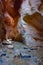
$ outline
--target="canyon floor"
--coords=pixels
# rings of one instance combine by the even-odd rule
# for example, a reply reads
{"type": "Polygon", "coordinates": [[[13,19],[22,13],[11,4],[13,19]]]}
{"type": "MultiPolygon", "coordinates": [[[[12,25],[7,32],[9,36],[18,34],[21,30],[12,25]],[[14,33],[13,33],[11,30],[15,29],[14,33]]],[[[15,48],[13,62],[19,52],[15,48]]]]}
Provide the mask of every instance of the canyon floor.
{"type": "Polygon", "coordinates": [[[43,65],[43,46],[39,47],[29,47],[24,44],[20,42],[16,42],[14,41],[12,42],[13,48],[9,48],[11,47],[8,45],[6,45],[0,44],[0,65],[43,65]]]}

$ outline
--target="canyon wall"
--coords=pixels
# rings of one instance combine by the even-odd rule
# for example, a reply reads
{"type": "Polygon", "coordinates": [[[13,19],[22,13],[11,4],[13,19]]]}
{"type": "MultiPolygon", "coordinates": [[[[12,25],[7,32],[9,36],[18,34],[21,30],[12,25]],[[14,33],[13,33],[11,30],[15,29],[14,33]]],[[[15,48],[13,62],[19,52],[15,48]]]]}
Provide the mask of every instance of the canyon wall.
{"type": "Polygon", "coordinates": [[[18,27],[19,31],[23,37],[23,40],[25,44],[31,47],[32,46],[39,46],[43,45],[43,2],[40,1],[42,0],[24,0],[26,1],[22,3],[24,4],[22,4],[20,14],[21,12],[21,18],[19,20],[18,27]],[[25,5],[26,3],[26,7],[25,5]],[[29,3],[28,4],[28,2],[29,2],[29,3]],[[31,4],[31,5],[30,6],[30,4],[31,4]]]}
{"type": "Polygon", "coordinates": [[[42,44],[43,42],[43,0],[38,0],[40,1],[36,0],[31,1],[33,0],[23,0],[25,1],[21,0],[13,0],[15,1],[11,0],[0,0],[0,39],[3,39],[1,40],[10,38],[17,41],[22,41],[28,45],[32,46],[33,44],[33,46],[38,44],[39,46],[41,42],[42,44]],[[19,20],[20,18],[20,22],[19,20]]]}

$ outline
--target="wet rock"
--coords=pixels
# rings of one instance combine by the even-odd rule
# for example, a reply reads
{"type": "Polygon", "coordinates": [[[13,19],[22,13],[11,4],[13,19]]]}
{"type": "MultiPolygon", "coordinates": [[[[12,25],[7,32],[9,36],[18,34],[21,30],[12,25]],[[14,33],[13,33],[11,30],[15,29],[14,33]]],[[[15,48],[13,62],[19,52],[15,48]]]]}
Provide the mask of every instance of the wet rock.
{"type": "Polygon", "coordinates": [[[10,44],[12,41],[12,39],[8,39],[5,41],[8,41],[10,44]]]}
{"type": "Polygon", "coordinates": [[[6,56],[6,53],[2,53],[1,56],[6,56]]]}
{"type": "Polygon", "coordinates": [[[6,40],[1,43],[4,45],[11,45],[12,43],[13,42],[9,39],[6,40]]]}
{"type": "Polygon", "coordinates": [[[31,55],[27,54],[21,54],[20,52],[20,57],[23,58],[31,58],[31,55]]]}
{"type": "Polygon", "coordinates": [[[37,50],[37,48],[31,48],[31,50],[37,50]]]}
{"type": "Polygon", "coordinates": [[[1,58],[0,60],[1,64],[3,61],[1,58]]]}
{"type": "Polygon", "coordinates": [[[13,45],[9,45],[7,46],[9,49],[13,49],[15,47],[13,45]]]}
{"type": "Polygon", "coordinates": [[[32,50],[28,49],[27,48],[28,52],[32,52],[30,51],[32,50]]]}
{"type": "Polygon", "coordinates": [[[16,48],[14,56],[15,55],[16,56],[20,56],[20,51],[21,50],[17,49],[16,48]]]}
{"type": "Polygon", "coordinates": [[[2,45],[8,45],[8,43],[6,42],[2,42],[2,45]]]}
{"type": "Polygon", "coordinates": [[[6,53],[2,52],[0,53],[0,57],[5,56],[6,56],[6,53]]]}
{"type": "Polygon", "coordinates": [[[24,47],[24,49],[29,49],[26,47],[24,47]]]}
{"type": "Polygon", "coordinates": [[[31,49],[27,48],[24,47],[24,50],[28,50],[26,51],[31,52],[31,49]]]}
{"type": "Polygon", "coordinates": [[[38,62],[37,59],[37,57],[33,56],[32,57],[32,58],[34,62],[38,62]]]}
{"type": "MultiPolygon", "coordinates": [[[[13,42],[13,44],[12,45],[14,46],[14,49],[12,49],[11,48],[9,49],[8,47],[9,45],[2,45],[3,47],[0,48],[0,55],[2,55],[2,56],[0,56],[0,65],[2,65],[3,62],[3,65],[6,65],[7,62],[7,65],[13,65],[17,63],[17,65],[38,65],[38,63],[42,63],[42,65],[43,65],[43,52],[41,50],[33,50],[33,49],[35,49],[36,47],[32,47],[31,48],[23,44],[19,43],[19,42],[13,42]],[[28,50],[32,52],[28,52],[28,50]],[[40,53],[40,51],[42,52],[40,53]],[[39,58],[41,58],[40,60],[39,58]],[[6,55],[5,55],[6,52],[6,55]],[[23,64],[22,61],[23,61],[23,64]],[[1,59],[1,58],[3,58],[1,59]],[[32,49],[32,50],[31,49],[32,49]],[[38,52],[39,51],[39,52],[38,52]],[[4,54],[4,55],[3,54],[4,54]],[[41,56],[41,57],[40,57],[41,56]],[[20,63],[20,64],[19,64],[20,63]],[[21,64],[22,63],[22,64],[21,64]]],[[[42,49],[43,50],[43,48],[42,49]]]]}

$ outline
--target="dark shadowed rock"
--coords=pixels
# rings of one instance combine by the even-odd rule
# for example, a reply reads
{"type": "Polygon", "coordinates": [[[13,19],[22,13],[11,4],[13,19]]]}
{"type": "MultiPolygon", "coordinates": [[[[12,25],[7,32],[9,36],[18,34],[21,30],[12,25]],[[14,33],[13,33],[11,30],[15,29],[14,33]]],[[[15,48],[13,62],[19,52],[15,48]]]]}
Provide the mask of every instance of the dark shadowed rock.
{"type": "Polygon", "coordinates": [[[0,14],[0,38],[1,40],[5,39],[6,30],[5,29],[3,22],[3,14],[0,14]]]}

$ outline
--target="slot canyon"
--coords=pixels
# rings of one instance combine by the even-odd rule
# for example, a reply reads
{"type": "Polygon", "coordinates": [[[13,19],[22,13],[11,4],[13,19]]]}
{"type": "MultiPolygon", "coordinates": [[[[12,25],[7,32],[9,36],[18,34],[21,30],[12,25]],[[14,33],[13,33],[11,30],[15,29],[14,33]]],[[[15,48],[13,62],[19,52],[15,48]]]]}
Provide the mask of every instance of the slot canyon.
{"type": "Polygon", "coordinates": [[[43,43],[43,0],[32,0],[34,1],[30,0],[18,0],[20,1],[16,0],[0,0],[0,41],[6,39],[10,39],[8,38],[18,41],[23,41],[21,42],[25,41],[24,44],[26,41],[26,44],[31,43],[29,44],[35,43],[36,44],[37,43],[38,45],[38,42],[40,46],[40,43],[43,43]]]}
{"type": "Polygon", "coordinates": [[[43,65],[43,0],[0,0],[0,65],[43,65]]]}

